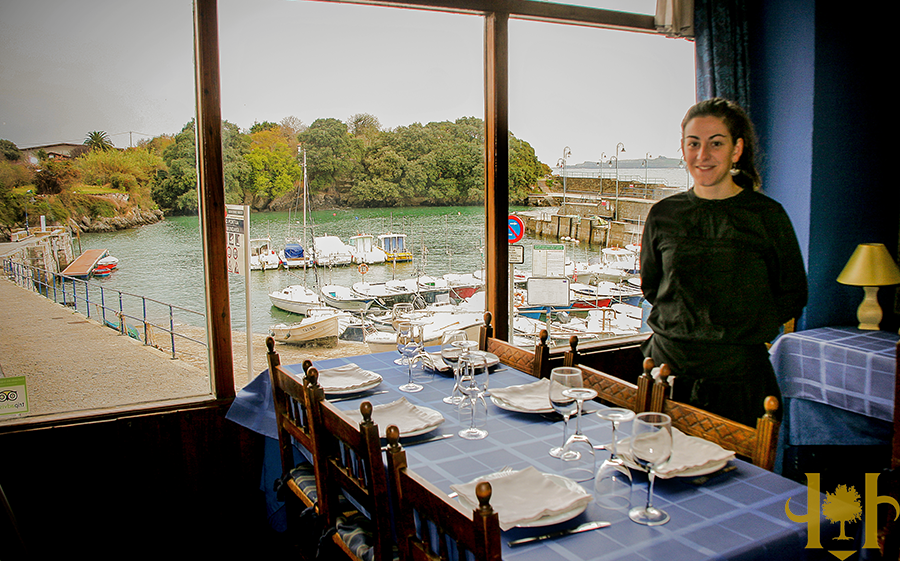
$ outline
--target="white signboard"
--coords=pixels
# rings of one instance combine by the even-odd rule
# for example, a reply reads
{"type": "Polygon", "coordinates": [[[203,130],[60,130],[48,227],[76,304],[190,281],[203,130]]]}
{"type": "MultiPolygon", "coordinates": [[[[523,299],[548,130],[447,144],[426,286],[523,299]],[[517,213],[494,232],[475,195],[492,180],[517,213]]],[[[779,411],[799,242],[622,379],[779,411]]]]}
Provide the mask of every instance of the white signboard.
{"type": "Polygon", "coordinates": [[[532,268],[532,275],[536,277],[565,277],[565,255],[566,253],[564,245],[533,245],[532,268]]]}
{"type": "Polygon", "coordinates": [[[245,206],[239,205],[226,205],[226,211],[227,257],[227,269],[229,273],[239,275],[248,273],[245,269],[247,247],[249,238],[249,215],[245,215],[245,206]]]}
{"type": "Polygon", "coordinates": [[[527,281],[527,303],[531,306],[563,306],[568,307],[570,303],[569,279],[565,277],[536,277],[532,276],[527,281]]]}

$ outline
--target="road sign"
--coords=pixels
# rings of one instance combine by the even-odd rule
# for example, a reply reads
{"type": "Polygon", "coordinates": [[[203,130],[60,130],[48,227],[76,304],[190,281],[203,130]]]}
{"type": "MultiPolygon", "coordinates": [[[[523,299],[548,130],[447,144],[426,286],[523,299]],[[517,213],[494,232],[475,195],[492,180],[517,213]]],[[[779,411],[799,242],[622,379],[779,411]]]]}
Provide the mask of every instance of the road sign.
{"type": "MultiPolygon", "coordinates": [[[[227,269],[230,273],[239,275],[248,273],[245,269],[246,252],[246,248],[248,236],[246,234],[249,229],[249,220],[245,220],[244,210],[242,205],[226,205],[226,222],[227,244],[226,250],[227,260],[227,269]]],[[[249,219],[249,215],[245,218],[249,219]]]]}
{"type": "Polygon", "coordinates": [[[517,215],[508,215],[508,237],[509,243],[515,243],[519,241],[524,237],[525,229],[524,222],[517,215]]]}

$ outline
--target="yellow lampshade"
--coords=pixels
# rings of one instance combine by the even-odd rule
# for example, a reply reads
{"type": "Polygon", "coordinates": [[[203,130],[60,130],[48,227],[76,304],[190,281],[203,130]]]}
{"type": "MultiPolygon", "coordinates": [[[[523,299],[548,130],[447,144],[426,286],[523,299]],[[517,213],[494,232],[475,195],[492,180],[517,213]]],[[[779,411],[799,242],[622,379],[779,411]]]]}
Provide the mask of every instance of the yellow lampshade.
{"type": "Polygon", "coordinates": [[[866,243],[858,246],[836,280],[842,284],[856,286],[887,286],[900,284],[900,270],[884,245],[879,243],[866,243]]]}
{"type": "Polygon", "coordinates": [[[859,329],[868,330],[878,330],[883,314],[877,300],[877,287],[900,284],[900,270],[883,244],[860,244],[856,249],[837,279],[838,283],[854,286],[862,286],[864,290],[864,298],[857,311],[857,315],[860,322],[859,329]]]}

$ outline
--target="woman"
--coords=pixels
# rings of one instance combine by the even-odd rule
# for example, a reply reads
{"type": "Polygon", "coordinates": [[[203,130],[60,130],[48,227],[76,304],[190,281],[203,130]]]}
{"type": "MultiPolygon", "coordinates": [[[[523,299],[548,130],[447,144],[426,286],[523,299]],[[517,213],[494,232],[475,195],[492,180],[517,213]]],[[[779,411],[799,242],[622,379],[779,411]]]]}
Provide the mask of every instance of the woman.
{"type": "Polygon", "coordinates": [[[698,103],[688,111],[682,123],[682,150],[695,186],[689,191],[661,200],[650,209],[642,237],[641,264],[642,290],[652,306],[648,321],[653,333],[643,346],[644,354],[653,358],[657,365],[667,362],[676,378],[673,385],[674,398],[754,427],[762,413],[765,396],[780,394],[765,344],[775,338],[782,324],[800,314],[807,300],[806,275],[798,243],[788,216],[780,204],[758,192],[760,179],[754,163],[755,133],[746,112],[732,102],[717,98],[698,103]]]}

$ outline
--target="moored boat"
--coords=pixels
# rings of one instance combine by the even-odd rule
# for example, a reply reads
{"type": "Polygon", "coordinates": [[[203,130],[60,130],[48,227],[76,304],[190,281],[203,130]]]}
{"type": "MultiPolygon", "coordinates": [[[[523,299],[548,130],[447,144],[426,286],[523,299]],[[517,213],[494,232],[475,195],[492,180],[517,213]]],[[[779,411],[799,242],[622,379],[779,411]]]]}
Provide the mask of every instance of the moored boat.
{"type": "Polygon", "coordinates": [[[386,255],[386,262],[400,262],[411,261],[413,257],[412,253],[406,247],[406,234],[388,233],[378,236],[378,246],[386,255]]]}
{"type": "Polygon", "coordinates": [[[380,248],[376,246],[374,236],[370,234],[359,234],[349,238],[350,244],[350,250],[353,263],[376,264],[385,262],[387,258],[386,253],[380,248]]]}
{"type": "Polygon", "coordinates": [[[318,293],[302,285],[290,285],[282,290],[273,292],[269,294],[269,298],[273,306],[285,311],[303,315],[309,315],[309,308],[322,307],[325,303],[320,297],[318,293]]]}
{"type": "Polygon", "coordinates": [[[313,316],[305,318],[299,322],[290,324],[277,324],[270,327],[270,335],[278,342],[292,344],[320,344],[334,346],[338,345],[339,331],[339,318],[337,314],[322,316],[313,316]]]}
{"type": "Polygon", "coordinates": [[[352,261],[352,256],[349,246],[336,236],[325,235],[325,236],[314,237],[313,243],[314,249],[313,249],[315,264],[319,266],[334,266],[349,265],[352,261]]]}
{"type": "Polygon", "coordinates": [[[361,296],[355,293],[349,288],[344,286],[331,284],[320,287],[320,292],[322,297],[328,305],[341,310],[354,311],[365,311],[369,309],[375,301],[375,298],[361,296]]]}
{"type": "Polygon", "coordinates": [[[276,252],[271,246],[271,239],[267,237],[265,238],[255,238],[250,240],[250,270],[264,270],[276,269],[280,266],[281,260],[276,252]]]}
{"type": "MultiPolygon", "coordinates": [[[[477,341],[480,333],[480,329],[484,322],[483,313],[473,312],[447,313],[436,313],[426,316],[422,316],[413,312],[415,321],[421,321],[424,325],[424,345],[429,346],[440,344],[443,333],[449,330],[461,330],[465,332],[468,339],[477,341]]],[[[397,350],[396,331],[378,331],[365,336],[365,341],[369,349],[373,353],[397,350]]]]}
{"type": "Polygon", "coordinates": [[[302,245],[298,243],[287,243],[284,249],[278,254],[281,261],[286,268],[302,268],[312,265],[312,260],[306,254],[306,252],[302,245]]]}

